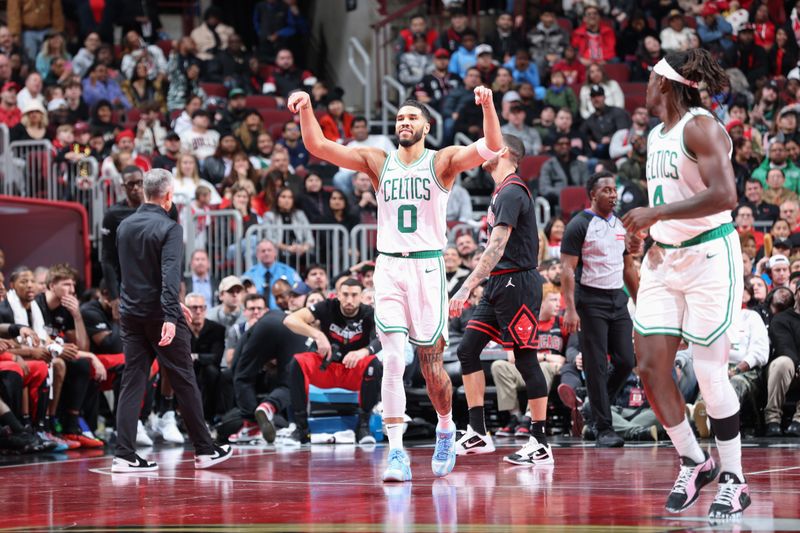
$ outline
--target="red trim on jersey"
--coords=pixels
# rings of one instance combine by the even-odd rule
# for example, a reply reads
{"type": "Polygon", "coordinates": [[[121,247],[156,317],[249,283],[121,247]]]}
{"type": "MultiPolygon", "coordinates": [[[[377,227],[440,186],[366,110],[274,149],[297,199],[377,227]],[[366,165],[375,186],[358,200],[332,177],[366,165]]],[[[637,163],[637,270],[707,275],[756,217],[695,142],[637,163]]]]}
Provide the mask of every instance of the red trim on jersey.
{"type": "Polygon", "coordinates": [[[491,272],[489,275],[490,277],[500,275],[512,273],[516,273],[526,271],[532,269],[511,268],[513,269],[504,269],[496,271],[491,272]]]}
{"type": "Polygon", "coordinates": [[[511,174],[505,178],[505,179],[498,188],[494,195],[499,194],[502,189],[511,184],[515,184],[523,188],[531,199],[532,195],[526,183],[522,178],[515,174],[511,174]]]}
{"type": "Polygon", "coordinates": [[[471,320],[466,327],[466,329],[470,329],[484,333],[491,337],[493,341],[505,348],[509,348],[513,347],[513,343],[503,341],[498,334],[494,333],[488,329],[484,329],[483,324],[478,322],[479,325],[473,324],[471,320]]]}

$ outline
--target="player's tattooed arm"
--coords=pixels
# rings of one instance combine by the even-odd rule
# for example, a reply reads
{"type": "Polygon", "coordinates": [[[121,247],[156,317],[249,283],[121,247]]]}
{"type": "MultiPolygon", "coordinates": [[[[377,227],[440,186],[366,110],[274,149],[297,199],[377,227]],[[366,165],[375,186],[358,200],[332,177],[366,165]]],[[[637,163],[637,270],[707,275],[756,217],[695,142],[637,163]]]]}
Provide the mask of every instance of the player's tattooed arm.
{"type": "Polygon", "coordinates": [[[492,229],[487,247],[483,253],[476,267],[450,301],[450,316],[456,316],[460,315],[462,309],[472,290],[480,284],[490,273],[498,263],[503,255],[509,238],[511,234],[512,228],[504,225],[498,225],[492,229]]]}
{"type": "Polygon", "coordinates": [[[433,405],[437,412],[443,414],[450,412],[452,408],[452,384],[449,376],[443,366],[443,353],[445,345],[444,339],[440,337],[436,344],[432,346],[422,346],[417,349],[417,355],[420,363],[421,371],[426,382],[427,391],[433,405]]]}

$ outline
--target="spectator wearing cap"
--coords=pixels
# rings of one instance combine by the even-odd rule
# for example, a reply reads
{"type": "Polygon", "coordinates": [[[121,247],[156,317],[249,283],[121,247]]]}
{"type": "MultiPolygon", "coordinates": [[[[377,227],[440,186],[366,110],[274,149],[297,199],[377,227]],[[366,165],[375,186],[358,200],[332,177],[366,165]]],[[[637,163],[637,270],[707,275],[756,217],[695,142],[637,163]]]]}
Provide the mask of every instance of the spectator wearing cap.
{"type": "Polygon", "coordinates": [[[67,103],[68,111],[68,122],[73,123],[80,121],[88,121],[90,116],[89,113],[89,107],[84,100],[82,96],[82,86],[79,80],[68,80],[64,87],[64,97],[67,103]]]}
{"type": "Polygon", "coordinates": [[[0,90],[0,123],[4,124],[10,129],[17,125],[21,121],[22,113],[17,104],[17,94],[19,87],[14,81],[6,81],[0,90]]]}
{"type": "Polygon", "coordinates": [[[558,25],[555,13],[552,7],[544,5],[540,14],[539,21],[534,28],[529,31],[526,36],[527,44],[533,60],[541,70],[554,66],[563,56],[565,50],[569,45],[569,37],[566,31],[558,25]]]}
{"type": "MultiPolygon", "coordinates": [[[[462,36],[460,45],[456,51],[451,54],[449,67],[449,71],[458,75],[464,79],[467,70],[475,65],[479,51],[485,51],[488,49],[483,45],[478,46],[478,37],[476,32],[470,28],[464,31],[462,36]]],[[[492,53],[490,47],[488,52],[492,53]]]]}
{"type": "MultiPolygon", "coordinates": [[[[437,46],[437,48],[443,48],[448,50],[452,56],[459,48],[462,44],[464,34],[468,31],[475,32],[468,25],[468,19],[464,10],[458,7],[454,7],[450,9],[450,25],[445,31],[440,34],[437,46]]],[[[474,35],[477,40],[477,34],[474,34],[474,35]]]]}
{"type": "Polygon", "coordinates": [[[526,115],[525,110],[521,105],[512,105],[508,114],[508,122],[501,127],[501,133],[513,135],[520,139],[523,143],[525,148],[525,156],[538,155],[542,150],[542,140],[537,129],[524,123],[526,115]]]}
{"type": "Polygon", "coordinates": [[[450,52],[443,48],[438,48],[433,54],[433,70],[429,73],[425,75],[415,88],[415,95],[416,99],[429,105],[440,113],[444,99],[452,90],[459,88],[462,84],[462,78],[457,74],[449,72],[450,52]]]}
{"type": "Polygon", "coordinates": [[[678,9],[672,9],[668,15],[667,26],[662,29],[660,35],[661,48],[666,53],[685,51],[691,48],[691,37],[695,34],[694,30],[686,26],[683,13],[678,9]]]}
{"type": "Polygon", "coordinates": [[[577,56],[580,62],[587,66],[593,63],[603,64],[612,60],[616,57],[616,37],[613,29],[601,21],[600,12],[596,6],[590,5],[584,9],[582,24],[572,32],[571,45],[577,49],[577,56]]]}
{"type": "Polygon", "coordinates": [[[220,140],[220,133],[215,130],[209,129],[210,117],[209,112],[199,109],[192,114],[192,124],[191,128],[180,135],[181,141],[182,151],[192,154],[201,162],[215,153],[220,140]]]}
{"type": "Polygon", "coordinates": [[[560,191],[566,186],[583,186],[587,183],[590,176],[587,166],[584,162],[578,160],[576,155],[571,151],[571,137],[566,134],[556,135],[553,147],[554,157],[550,158],[543,164],[538,182],[540,195],[547,199],[554,211],[558,208],[560,191]]]}
{"type": "Polygon", "coordinates": [[[177,161],[181,146],[180,140],[180,136],[173,131],[170,131],[164,136],[163,149],[159,150],[159,153],[154,156],[152,160],[152,167],[165,169],[171,172],[173,172],[177,164],[177,161]]]}
{"type": "Polygon", "coordinates": [[[25,78],[25,86],[17,93],[17,104],[20,109],[25,109],[28,103],[32,100],[36,100],[44,107],[46,103],[44,96],[42,93],[43,87],[43,83],[41,75],[37,72],[32,72],[25,78]]]}
{"type": "Polygon", "coordinates": [[[237,276],[227,276],[221,280],[218,287],[220,304],[211,308],[208,312],[207,318],[216,322],[228,328],[243,320],[243,314],[242,303],[244,292],[244,286],[237,276]]]}
{"type": "Polygon", "coordinates": [[[136,153],[135,148],[135,133],[131,130],[127,129],[118,133],[115,137],[115,142],[112,148],[112,153],[105,158],[102,163],[100,169],[101,175],[104,179],[108,179],[117,184],[121,185],[123,181],[122,176],[122,169],[130,165],[134,165],[142,170],[142,172],[146,172],[150,170],[151,166],[148,159],[136,153]]]}
{"type": "Polygon", "coordinates": [[[22,110],[22,115],[18,124],[9,130],[10,141],[43,140],[46,136],[48,121],[47,113],[43,105],[37,100],[30,100],[22,110]]]}
{"type": "Polygon", "coordinates": [[[293,268],[286,264],[278,261],[278,252],[274,243],[264,238],[256,247],[256,256],[257,262],[242,275],[252,280],[258,293],[268,297],[268,305],[270,309],[277,311],[278,307],[270,290],[274,281],[276,281],[282,277],[290,281],[290,286],[301,279],[293,268]]]}
{"type": "Polygon", "coordinates": [[[788,160],[784,143],[776,139],[772,141],[769,147],[768,155],[761,164],[753,172],[752,177],[759,180],[763,185],[767,186],[767,174],[770,169],[776,168],[782,170],[785,178],[785,182],[784,187],[795,193],[800,192],[800,169],[793,162],[788,160]]]}
{"type": "Polygon", "coordinates": [[[411,51],[414,46],[414,40],[416,35],[421,34],[425,37],[427,47],[425,53],[432,53],[436,48],[436,42],[438,38],[438,32],[434,29],[428,29],[426,16],[421,15],[416,15],[411,17],[409,27],[401,30],[395,44],[396,55],[399,59],[404,53],[411,51]]]}
{"type": "Polygon", "coordinates": [[[501,12],[497,17],[495,21],[495,27],[492,31],[485,35],[483,42],[491,46],[493,59],[501,64],[513,57],[517,50],[524,46],[524,39],[522,34],[514,26],[514,22],[512,14],[507,12],[501,12]]]}
{"type": "Polygon", "coordinates": [[[433,55],[428,52],[428,43],[425,34],[419,33],[414,35],[412,46],[410,50],[401,54],[398,60],[397,70],[399,81],[407,87],[413,87],[420,83],[425,75],[431,73],[435,68],[433,59],[433,55]]]}
{"type": "Polygon", "coordinates": [[[13,37],[17,37],[23,44],[27,57],[35,58],[48,34],[52,31],[64,32],[64,20],[61,0],[38,0],[34,1],[18,0],[9,0],[7,4],[7,17],[9,29],[13,37]]]}
{"type": "Polygon", "coordinates": [[[784,144],[792,141],[800,144],[800,131],[798,131],[798,113],[799,109],[796,105],[784,107],[780,112],[777,123],[777,138],[783,137],[784,144]]]}
{"type": "Polygon", "coordinates": [[[738,69],[744,73],[750,85],[751,90],[755,89],[757,83],[768,75],[768,61],[766,51],[762,47],[757,45],[754,40],[754,24],[746,24],[738,33],[736,45],[728,48],[724,55],[723,63],[726,68],[734,68],[738,69]]]}
{"type": "MultiPolygon", "coordinates": [[[[481,81],[486,86],[492,88],[498,73],[498,66],[493,58],[491,46],[483,44],[476,47],[477,56],[475,66],[481,74],[481,81]]],[[[506,90],[510,90],[513,82],[509,71],[509,77],[506,90]]],[[[498,89],[495,93],[496,98],[503,96],[497,94],[502,91],[498,89]]]]}
{"type": "Polygon", "coordinates": [[[274,95],[278,101],[279,105],[283,105],[291,92],[298,90],[302,90],[309,91],[317,81],[317,79],[312,72],[300,68],[295,65],[294,53],[286,47],[277,51],[274,66],[262,89],[262,93],[274,95]]]}
{"type": "Polygon", "coordinates": [[[67,102],[62,98],[58,97],[50,100],[47,105],[48,117],[48,129],[47,138],[53,138],[56,128],[61,125],[67,124],[68,112],[67,102]]]}
{"type": "Polygon", "coordinates": [[[585,83],[581,88],[579,93],[580,109],[580,115],[584,120],[589,118],[595,112],[591,91],[593,87],[597,86],[601,87],[603,92],[605,105],[622,109],[625,109],[625,98],[620,85],[616,80],[609,79],[602,65],[597,64],[593,64],[588,67],[585,83]]]}
{"type": "MultiPolygon", "coordinates": [[[[777,82],[773,79],[765,83],[761,88],[760,92],[756,92],[755,104],[750,111],[750,121],[753,126],[761,134],[771,131],[778,116],[782,106],[779,96],[779,90],[777,82]]],[[[759,135],[753,137],[755,140],[759,135]]]]}
{"type": "Polygon", "coordinates": [[[616,131],[631,127],[631,119],[624,109],[617,107],[607,106],[605,100],[605,91],[601,85],[592,85],[590,89],[590,97],[594,111],[582,125],[582,130],[588,139],[592,154],[597,158],[608,159],[611,137],[616,131]]]}
{"type": "Polygon", "coordinates": [[[800,437],[800,402],[798,402],[790,423],[784,433],[781,426],[784,413],[783,409],[786,396],[792,383],[797,380],[800,363],[800,353],[797,348],[800,344],[800,295],[796,291],[794,297],[790,303],[789,308],[778,312],[771,319],[769,329],[769,338],[772,350],[767,370],[767,399],[764,411],[764,415],[766,426],[765,437],[779,437],[783,434],[794,437],[800,437]]]}
{"type": "MultiPolygon", "coordinates": [[[[771,282],[768,288],[771,291],[780,287],[788,287],[790,279],[790,260],[784,255],[776,254],[766,259],[765,257],[767,269],[765,273],[767,274],[771,282]]],[[[761,266],[761,261],[757,267],[757,271],[761,266]]]]}
{"type": "Polygon", "coordinates": [[[719,9],[715,3],[711,2],[707,2],[703,6],[697,19],[697,30],[698,36],[703,47],[709,50],[713,53],[719,53],[724,52],[732,48],[734,44],[731,38],[733,31],[731,24],[719,13],[719,9]]]}
{"type": "Polygon", "coordinates": [[[205,61],[211,60],[215,53],[226,49],[228,45],[228,41],[230,37],[234,32],[233,28],[221,22],[222,14],[221,9],[215,6],[211,6],[204,11],[203,18],[203,23],[192,30],[190,35],[197,45],[197,56],[200,60],[205,61]]]}
{"type": "Polygon", "coordinates": [[[122,107],[126,109],[130,109],[131,105],[127,98],[123,93],[118,83],[108,75],[108,67],[102,63],[95,63],[90,67],[88,75],[82,82],[84,101],[91,106],[102,100],[107,100],[112,103],[115,107],[122,107]]]}
{"type": "Polygon", "coordinates": [[[246,105],[246,94],[244,90],[240,88],[234,88],[229,91],[227,105],[223,108],[216,111],[214,118],[214,128],[222,135],[233,133],[239,126],[244,119],[249,110],[246,105]]]}
{"type": "Polygon", "coordinates": [[[528,83],[533,87],[537,99],[543,99],[546,91],[542,85],[538,68],[535,63],[531,61],[530,54],[527,49],[522,48],[516,51],[515,56],[507,61],[504,66],[510,69],[515,82],[519,84],[528,83]]]}
{"type": "Polygon", "coordinates": [[[326,138],[332,141],[341,143],[346,139],[352,138],[351,128],[353,119],[353,115],[345,111],[344,105],[342,98],[339,94],[334,93],[329,98],[326,109],[326,113],[318,120],[323,133],[326,138]]]}

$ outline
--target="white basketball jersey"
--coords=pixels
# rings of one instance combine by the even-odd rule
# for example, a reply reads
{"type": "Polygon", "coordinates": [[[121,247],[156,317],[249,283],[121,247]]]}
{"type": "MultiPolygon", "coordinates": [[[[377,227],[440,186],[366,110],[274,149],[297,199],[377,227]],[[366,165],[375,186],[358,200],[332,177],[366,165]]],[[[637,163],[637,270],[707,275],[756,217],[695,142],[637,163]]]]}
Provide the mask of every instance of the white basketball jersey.
{"type": "Polygon", "coordinates": [[[388,154],[379,179],[379,187],[377,193],[378,211],[377,248],[379,252],[394,253],[406,253],[444,249],[447,243],[447,229],[446,214],[449,191],[444,188],[435,175],[434,166],[435,151],[425,149],[420,158],[409,166],[404,165],[400,160],[396,149],[388,154]]]}
{"type": "MultiPolygon", "coordinates": [[[[649,133],[646,169],[647,186],[650,206],[654,207],[687,199],[707,189],[701,178],[695,157],[688,153],[683,142],[683,131],[688,121],[699,115],[713,116],[704,108],[691,108],[670,131],[663,133],[664,123],[659,124],[649,133]]],[[[658,221],[651,227],[650,232],[655,241],[665,244],[676,245],[723,224],[732,222],[731,212],[726,210],[709,216],[692,219],[658,221]]],[[[728,137],[728,157],[732,151],[732,143],[728,137]]],[[[721,173],[712,179],[723,179],[721,173]]]]}

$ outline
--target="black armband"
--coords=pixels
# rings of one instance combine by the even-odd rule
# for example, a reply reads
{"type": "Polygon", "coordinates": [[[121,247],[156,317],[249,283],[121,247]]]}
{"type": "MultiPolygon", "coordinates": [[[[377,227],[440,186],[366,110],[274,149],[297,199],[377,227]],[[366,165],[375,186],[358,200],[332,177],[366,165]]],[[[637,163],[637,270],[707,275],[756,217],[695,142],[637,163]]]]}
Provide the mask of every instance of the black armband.
{"type": "Polygon", "coordinates": [[[16,324],[11,324],[8,328],[8,334],[9,338],[14,338],[20,335],[21,328],[26,326],[24,326],[16,324]]]}

